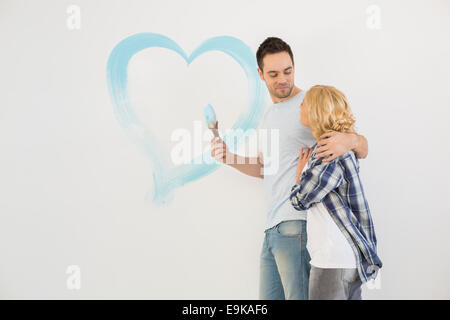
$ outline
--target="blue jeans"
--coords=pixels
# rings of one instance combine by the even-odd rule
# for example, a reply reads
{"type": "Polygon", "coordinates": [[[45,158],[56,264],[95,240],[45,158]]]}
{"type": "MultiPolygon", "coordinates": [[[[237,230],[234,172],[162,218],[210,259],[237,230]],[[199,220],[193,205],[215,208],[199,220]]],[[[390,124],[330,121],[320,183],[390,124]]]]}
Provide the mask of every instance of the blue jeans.
{"type": "Polygon", "coordinates": [[[267,300],[308,300],[310,264],[309,265],[310,257],[306,248],[307,238],[305,220],[293,220],[289,221],[284,221],[272,228],[265,231],[265,236],[261,254],[260,269],[260,288],[259,293],[260,299],[267,300]]]}

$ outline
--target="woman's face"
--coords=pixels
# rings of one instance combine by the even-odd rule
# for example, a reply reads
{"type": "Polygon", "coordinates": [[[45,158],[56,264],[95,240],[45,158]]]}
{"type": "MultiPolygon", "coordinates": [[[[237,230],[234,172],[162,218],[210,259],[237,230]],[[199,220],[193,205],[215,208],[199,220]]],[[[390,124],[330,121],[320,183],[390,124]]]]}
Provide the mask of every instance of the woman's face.
{"type": "Polygon", "coordinates": [[[301,105],[300,106],[300,123],[309,128],[309,124],[307,108],[307,105],[304,98],[303,101],[301,105]]]}

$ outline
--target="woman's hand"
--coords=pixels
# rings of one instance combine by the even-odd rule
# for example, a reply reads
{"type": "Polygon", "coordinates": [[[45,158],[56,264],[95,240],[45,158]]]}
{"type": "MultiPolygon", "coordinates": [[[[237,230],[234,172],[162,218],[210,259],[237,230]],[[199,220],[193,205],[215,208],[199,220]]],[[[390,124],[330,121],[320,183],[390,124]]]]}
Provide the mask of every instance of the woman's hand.
{"type": "Polygon", "coordinates": [[[303,152],[303,147],[301,147],[300,152],[300,153],[297,165],[296,178],[296,180],[297,184],[300,180],[300,177],[302,172],[310,157],[310,156],[312,149],[308,148],[305,149],[305,152],[303,152]]]}

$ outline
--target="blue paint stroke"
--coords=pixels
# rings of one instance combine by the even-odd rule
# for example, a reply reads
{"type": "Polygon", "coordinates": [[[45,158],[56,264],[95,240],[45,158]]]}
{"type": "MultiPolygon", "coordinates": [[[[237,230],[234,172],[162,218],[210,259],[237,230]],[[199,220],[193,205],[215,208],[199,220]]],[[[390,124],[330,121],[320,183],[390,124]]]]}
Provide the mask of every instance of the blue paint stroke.
{"type": "MultiPolygon", "coordinates": [[[[142,50],[154,47],[169,49],[179,54],[187,62],[187,66],[198,57],[207,51],[220,51],[232,57],[243,69],[247,78],[250,101],[247,107],[240,115],[231,129],[241,129],[245,131],[251,129],[256,129],[263,113],[265,104],[265,90],[259,78],[255,57],[250,48],[239,39],[228,36],[220,36],[209,39],[200,44],[189,57],[173,40],[163,35],[154,33],[140,33],[128,37],[117,44],[110,53],[107,64],[107,84],[117,120],[128,135],[143,151],[151,160],[154,166],[153,177],[153,202],[158,205],[168,203],[173,197],[173,190],[189,182],[194,181],[211,173],[219,168],[221,164],[217,162],[211,157],[209,148],[198,158],[203,159],[203,163],[197,163],[194,158],[193,163],[174,166],[171,161],[168,151],[163,148],[151,131],[146,128],[136,115],[130,103],[127,87],[127,70],[130,59],[137,53],[142,50]]],[[[239,134],[237,140],[236,146],[244,142],[247,136],[239,134]]],[[[223,139],[229,147],[235,144],[226,135],[223,139]]]]}

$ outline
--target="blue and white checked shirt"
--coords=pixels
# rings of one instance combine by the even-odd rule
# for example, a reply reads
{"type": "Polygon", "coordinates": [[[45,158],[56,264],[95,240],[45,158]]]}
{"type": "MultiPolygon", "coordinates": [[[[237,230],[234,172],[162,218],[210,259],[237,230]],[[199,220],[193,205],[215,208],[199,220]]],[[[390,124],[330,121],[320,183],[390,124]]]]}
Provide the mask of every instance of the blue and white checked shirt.
{"type": "Polygon", "coordinates": [[[349,242],[355,254],[360,277],[363,282],[376,278],[378,270],[382,267],[382,263],[376,252],[377,241],[372,220],[359,175],[359,163],[353,151],[347,153],[329,162],[322,162],[323,158],[315,158],[317,143],[312,146],[312,150],[307,169],[303,171],[300,181],[291,188],[290,200],[296,210],[307,210],[315,203],[322,202],[341,231],[349,242]]]}

